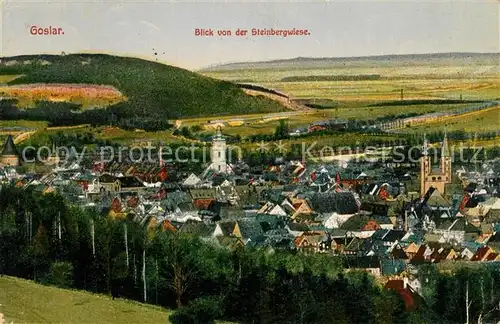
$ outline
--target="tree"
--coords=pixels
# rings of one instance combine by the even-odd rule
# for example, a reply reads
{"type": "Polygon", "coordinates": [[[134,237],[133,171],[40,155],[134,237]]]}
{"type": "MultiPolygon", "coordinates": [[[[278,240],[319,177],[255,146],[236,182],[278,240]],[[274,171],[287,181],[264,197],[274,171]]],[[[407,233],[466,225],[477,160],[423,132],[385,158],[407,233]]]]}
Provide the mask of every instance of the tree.
{"type": "Polygon", "coordinates": [[[282,119],[279,121],[279,125],[277,126],[275,130],[275,134],[274,134],[276,139],[282,139],[287,137],[289,133],[289,128],[285,120],[282,119]]]}

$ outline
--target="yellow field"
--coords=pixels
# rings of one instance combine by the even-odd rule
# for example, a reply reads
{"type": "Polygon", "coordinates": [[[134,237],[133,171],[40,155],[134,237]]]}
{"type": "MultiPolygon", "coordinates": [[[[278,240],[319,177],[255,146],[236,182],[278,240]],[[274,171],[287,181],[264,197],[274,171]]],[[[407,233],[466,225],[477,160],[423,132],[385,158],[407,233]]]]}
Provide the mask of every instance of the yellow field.
{"type": "Polygon", "coordinates": [[[110,86],[95,85],[75,84],[22,84],[24,85],[6,86],[0,86],[0,96],[17,99],[20,107],[32,107],[38,101],[68,102],[82,105],[83,108],[92,107],[102,107],[114,104],[127,99],[122,93],[115,88],[110,86]]]}
{"type": "Polygon", "coordinates": [[[0,75],[0,84],[5,84],[21,76],[22,75],[0,75]]]}

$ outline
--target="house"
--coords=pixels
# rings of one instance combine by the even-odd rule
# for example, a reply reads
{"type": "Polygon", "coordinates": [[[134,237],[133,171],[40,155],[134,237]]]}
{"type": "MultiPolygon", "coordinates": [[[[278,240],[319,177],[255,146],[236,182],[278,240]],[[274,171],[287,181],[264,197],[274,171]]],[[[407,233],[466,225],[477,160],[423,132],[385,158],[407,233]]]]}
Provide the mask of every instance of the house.
{"type": "Polygon", "coordinates": [[[304,232],[308,232],[310,230],[308,226],[306,224],[302,223],[289,222],[285,227],[289,234],[293,235],[295,237],[301,236],[304,232]]]}
{"type": "Polygon", "coordinates": [[[250,242],[252,242],[264,240],[264,232],[261,224],[254,219],[243,219],[237,221],[233,230],[232,235],[240,238],[246,246],[250,242]]]}
{"type": "Polygon", "coordinates": [[[214,236],[229,236],[233,235],[235,229],[236,223],[235,221],[227,221],[225,222],[217,222],[216,225],[215,229],[213,233],[214,236]]]}
{"type": "Polygon", "coordinates": [[[323,219],[327,219],[335,213],[343,215],[352,215],[358,212],[358,205],[355,197],[352,192],[327,192],[325,193],[315,193],[310,199],[310,205],[316,213],[324,215],[323,219]]]}
{"type": "Polygon", "coordinates": [[[201,179],[193,173],[191,173],[182,183],[183,186],[186,187],[194,187],[200,183],[201,183],[201,179]]]}
{"type": "Polygon", "coordinates": [[[492,248],[498,250],[496,251],[500,251],[500,231],[497,231],[496,233],[489,238],[487,244],[492,248]]]}
{"type": "Polygon", "coordinates": [[[402,279],[396,279],[390,280],[385,284],[384,288],[389,290],[393,290],[399,294],[403,300],[405,305],[405,309],[408,311],[414,310],[423,304],[424,300],[417,292],[414,288],[409,285],[407,277],[402,279]]]}
{"type": "Polygon", "coordinates": [[[362,238],[368,238],[372,236],[375,232],[381,228],[376,221],[372,219],[370,215],[359,213],[350,218],[342,224],[340,228],[348,231],[357,237],[362,238]]]}
{"type": "Polygon", "coordinates": [[[465,239],[465,229],[466,225],[468,225],[467,221],[462,218],[456,218],[454,219],[447,219],[440,223],[434,231],[434,233],[440,235],[445,242],[454,243],[462,243],[465,239]]]}
{"type": "Polygon", "coordinates": [[[333,252],[338,254],[340,253],[344,253],[344,250],[346,246],[350,243],[352,238],[348,233],[346,230],[338,229],[330,229],[332,230],[328,230],[329,235],[332,242],[331,243],[331,248],[333,252]]]}
{"type": "Polygon", "coordinates": [[[294,243],[295,247],[300,250],[306,252],[310,252],[314,253],[326,251],[330,249],[330,239],[327,233],[323,231],[312,231],[310,232],[305,232],[301,235],[295,238],[294,243]]]}
{"type": "Polygon", "coordinates": [[[118,177],[117,179],[120,183],[120,192],[145,192],[147,187],[136,177],[134,176],[124,176],[122,177],[118,177]]]}
{"type": "Polygon", "coordinates": [[[343,250],[343,253],[347,255],[360,255],[362,251],[362,247],[366,244],[367,240],[368,239],[362,238],[360,238],[355,236],[346,244],[343,250]]]}
{"type": "Polygon", "coordinates": [[[433,253],[434,249],[429,246],[425,244],[422,244],[419,248],[416,254],[410,259],[410,263],[413,264],[420,264],[428,262],[430,262],[430,255],[433,253]]]}
{"type": "Polygon", "coordinates": [[[420,246],[413,242],[411,242],[404,250],[406,254],[410,259],[413,258],[418,251],[418,248],[419,250],[420,246]]]}
{"type": "Polygon", "coordinates": [[[377,256],[363,256],[361,257],[349,257],[347,261],[347,271],[365,271],[376,277],[381,277],[381,271],[380,258],[377,256]]]}
{"type": "Polygon", "coordinates": [[[273,203],[268,201],[268,202],[261,207],[258,211],[258,214],[264,214],[278,216],[284,217],[288,217],[288,215],[284,208],[281,205],[273,203]]]}
{"type": "Polygon", "coordinates": [[[291,198],[291,202],[294,209],[294,211],[291,216],[291,220],[298,218],[302,215],[309,215],[313,214],[313,210],[305,199],[291,198]]]}
{"type": "Polygon", "coordinates": [[[193,204],[195,205],[197,209],[201,210],[205,210],[209,208],[210,204],[216,200],[217,192],[216,193],[216,188],[190,188],[189,190],[190,196],[191,194],[193,204]]]}
{"type": "Polygon", "coordinates": [[[443,261],[457,260],[458,256],[454,249],[450,247],[438,247],[440,248],[435,248],[434,250],[429,257],[431,262],[436,263],[443,261]]]}
{"type": "Polygon", "coordinates": [[[488,246],[483,246],[476,251],[470,260],[471,261],[487,261],[489,255],[493,253],[495,253],[493,249],[488,246]]]}
{"type": "Polygon", "coordinates": [[[105,173],[100,176],[97,181],[96,185],[100,193],[109,192],[113,193],[117,193],[121,191],[121,184],[119,180],[115,177],[109,174],[105,173]]]}
{"type": "Polygon", "coordinates": [[[384,276],[394,276],[399,275],[404,271],[406,270],[406,264],[405,260],[401,259],[392,259],[388,258],[390,259],[383,259],[382,258],[380,268],[381,266],[381,274],[384,276]]]}
{"type": "Polygon", "coordinates": [[[461,251],[460,251],[459,255],[460,259],[467,261],[470,261],[474,255],[475,253],[470,248],[466,247],[461,251]]]}
{"type": "Polygon", "coordinates": [[[194,235],[199,237],[203,239],[209,239],[213,237],[214,236],[213,234],[215,230],[215,225],[211,224],[205,224],[207,223],[192,220],[188,220],[190,221],[186,221],[179,229],[179,232],[182,233],[194,235]]]}

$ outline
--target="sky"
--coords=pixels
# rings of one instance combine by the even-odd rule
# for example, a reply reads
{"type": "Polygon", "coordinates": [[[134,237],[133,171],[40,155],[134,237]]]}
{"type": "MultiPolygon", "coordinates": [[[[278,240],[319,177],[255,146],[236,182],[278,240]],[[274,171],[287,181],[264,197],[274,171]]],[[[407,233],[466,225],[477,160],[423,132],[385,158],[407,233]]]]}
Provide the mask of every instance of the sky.
{"type": "Polygon", "coordinates": [[[2,13],[0,50],[1,56],[44,53],[106,53],[146,58],[189,69],[196,69],[219,63],[268,60],[298,57],[333,57],[450,52],[500,52],[499,26],[500,10],[500,1],[463,1],[459,0],[443,1],[421,1],[387,0],[300,2],[197,2],[126,0],[117,1],[65,0],[36,1],[30,0],[0,0],[2,13]],[[250,30],[254,28],[306,29],[311,33],[306,36],[235,36],[234,32],[237,28],[250,30]],[[195,28],[232,30],[234,35],[223,37],[217,36],[201,37],[195,35],[195,28]],[[64,35],[31,35],[31,26],[63,28],[64,35]]]}

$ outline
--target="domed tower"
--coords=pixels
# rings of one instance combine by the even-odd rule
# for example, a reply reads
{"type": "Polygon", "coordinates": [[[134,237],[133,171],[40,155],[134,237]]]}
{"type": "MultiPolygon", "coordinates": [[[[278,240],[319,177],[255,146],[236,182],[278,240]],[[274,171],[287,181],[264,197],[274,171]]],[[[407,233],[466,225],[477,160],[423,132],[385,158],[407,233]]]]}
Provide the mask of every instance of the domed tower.
{"type": "Polygon", "coordinates": [[[227,165],[226,154],[227,146],[226,141],[222,135],[220,127],[218,127],[215,135],[212,140],[211,155],[212,169],[215,171],[225,173],[227,165]]]}
{"type": "Polygon", "coordinates": [[[0,155],[0,165],[5,166],[19,166],[20,164],[20,160],[19,155],[12,136],[8,134],[8,136],[5,143],[4,144],[3,149],[0,155]]]}
{"type": "Polygon", "coordinates": [[[211,163],[208,167],[203,174],[204,177],[210,171],[218,173],[229,174],[233,173],[231,166],[227,162],[227,146],[226,141],[221,132],[220,126],[218,127],[215,135],[212,139],[211,156],[211,163]]]}

